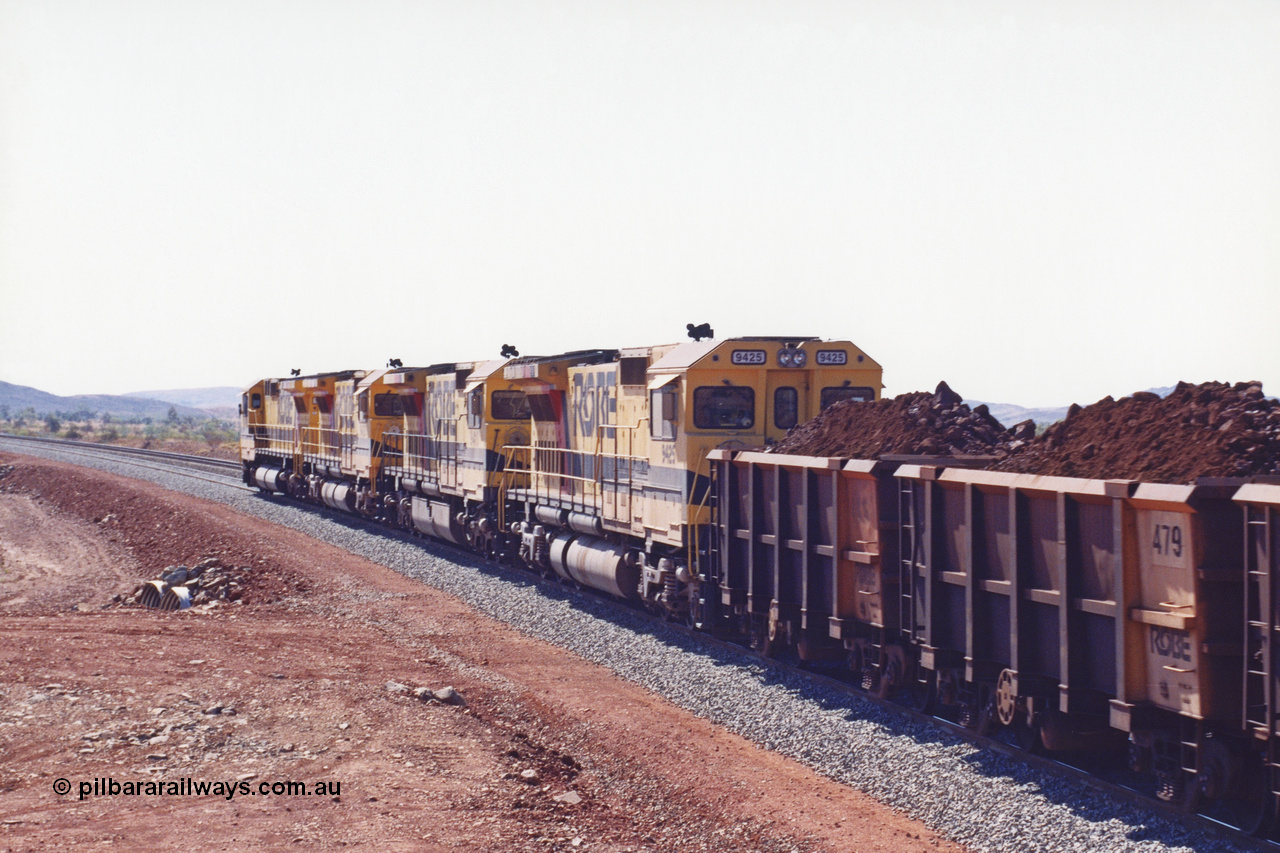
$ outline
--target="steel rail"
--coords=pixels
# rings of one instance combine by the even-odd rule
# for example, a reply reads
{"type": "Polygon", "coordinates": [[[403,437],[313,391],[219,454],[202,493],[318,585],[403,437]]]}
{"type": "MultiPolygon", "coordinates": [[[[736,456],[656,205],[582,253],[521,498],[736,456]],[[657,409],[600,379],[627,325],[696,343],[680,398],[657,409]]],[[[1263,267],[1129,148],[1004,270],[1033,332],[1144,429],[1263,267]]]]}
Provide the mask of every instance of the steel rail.
{"type": "Polygon", "coordinates": [[[17,440],[53,447],[69,455],[92,459],[104,459],[114,457],[135,467],[195,479],[245,491],[255,490],[239,482],[240,466],[238,462],[169,452],[39,437],[13,435],[0,433],[0,440],[17,440]],[[221,475],[215,478],[203,476],[189,469],[203,469],[208,473],[221,475]],[[158,462],[162,465],[147,465],[144,461],[158,462]]]}
{"type": "Polygon", "coordinates": [[[158,459],[168,459],[187,465],[201,465],[219,470],[230,470],[239,471],[241,463],[231,460],[225,460],[208,457],[116,445],[32,436],[24,436],[5,433],[0,433],[2,438],[52,445],[62,447],[75,447],[89,449],[109,454],[134,455],[158,459]]]}

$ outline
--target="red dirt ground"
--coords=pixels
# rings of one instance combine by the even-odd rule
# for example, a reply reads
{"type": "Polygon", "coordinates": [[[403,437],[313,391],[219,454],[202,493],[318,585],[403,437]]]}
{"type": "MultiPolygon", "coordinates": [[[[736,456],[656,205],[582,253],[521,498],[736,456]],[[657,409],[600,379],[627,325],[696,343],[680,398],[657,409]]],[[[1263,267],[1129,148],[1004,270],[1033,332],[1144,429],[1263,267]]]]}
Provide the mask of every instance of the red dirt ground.
{"type": "Polygon", "coordinates": [[[0,456],[0,829],[0,849],[17,851],[105,846],[202,850],[289,849],[686,851],[705,850],[925,851],[957,849],[918,824],[854,791],[756,747],[560,649],[537,642],[474,612],[448,596],[329,546],[215,505],[132,480],[21,456],[0,456]],[[173,613],[121,607],[109,602],[169,564],[190,565],[208,555],[249,571],[241,602],[173,613]],[[222,781],[249,789],[277,782],[340,783],[338,795],[151,795],[78,796],[94,779],[180,785],[222,781]],[[396,687],[456,687],[466,707],[421,701],[396,687]],[[59,797],[52,787],[59,778],[71,781],[71,793],[59,797]]]}

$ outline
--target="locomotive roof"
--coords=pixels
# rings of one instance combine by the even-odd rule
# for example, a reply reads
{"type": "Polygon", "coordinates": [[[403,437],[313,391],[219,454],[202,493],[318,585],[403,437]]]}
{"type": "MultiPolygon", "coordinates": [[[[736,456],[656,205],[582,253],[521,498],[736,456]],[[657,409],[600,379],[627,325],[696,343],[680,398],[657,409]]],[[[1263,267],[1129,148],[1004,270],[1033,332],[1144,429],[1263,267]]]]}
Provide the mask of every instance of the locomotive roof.
{"type": "Polygon", "coordinates": [[[703,358],[722,346],[730,344],[753,343],[786,343],[793,344],[817,341],[821,338],[805,336],[743,336],[719,340],[713,339],[678,344],[649,367],[649,371],[663,373],[680,371],[692,368],[703,358]]]}
{"type": "Polygon", "coordinates": [[[340,371],[318,373],[307,375],[284,377],[270,381],[280,382],[282,389],[292,393],[299,390],[304,390],[308,387],[307,382],[317,380],[332,380],[338,382],[354,379],[361,379],[367,375],[367,371],[361,370],[346,370],[340,371]]]}
{"type": "Polygon", "coordinates": [[[576,360],[579,364],[588,364],[599,363],[615,359],[618,354],[618,349],[589,349],[544,356],[523,356],[515,358],[506,363],[511,365],[528,364],[540,364],[552,362],[576,360]]]}

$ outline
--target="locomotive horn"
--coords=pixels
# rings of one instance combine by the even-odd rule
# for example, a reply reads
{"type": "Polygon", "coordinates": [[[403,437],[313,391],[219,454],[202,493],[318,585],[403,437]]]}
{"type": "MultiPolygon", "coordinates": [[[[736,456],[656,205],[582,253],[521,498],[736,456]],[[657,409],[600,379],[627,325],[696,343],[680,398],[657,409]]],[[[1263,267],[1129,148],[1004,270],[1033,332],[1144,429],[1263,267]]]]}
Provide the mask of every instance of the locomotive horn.
{"type": "Polygon", "coordinates": [[[714,332],[709,323],[703,323],[696,326],[691,323],[686,324],[688,336],[697,342],[704,338],[714,338],[714,332]]]}

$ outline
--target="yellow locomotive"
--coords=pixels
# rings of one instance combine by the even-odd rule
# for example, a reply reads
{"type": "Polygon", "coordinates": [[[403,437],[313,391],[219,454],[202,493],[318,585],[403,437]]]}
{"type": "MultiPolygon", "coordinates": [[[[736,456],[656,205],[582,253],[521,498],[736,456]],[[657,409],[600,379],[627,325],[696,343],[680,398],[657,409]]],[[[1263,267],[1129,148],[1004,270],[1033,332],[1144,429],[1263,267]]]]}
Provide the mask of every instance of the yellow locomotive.
{"type": "Polygon", "coordinates": [[[747,337],[617,350],[587,350],[554,355],[260,380],[243,393],[241,454],[246,484],[386,521],[502,559],[519,559],[540,571],[620,596],[643,599],[664,613],[700,619],[698,589],[710,543],[710,469],[706,454],[714,448],[763,447],[837,401],[879,399],[882,368],[851,342],[779,337],[747,337]]]}

